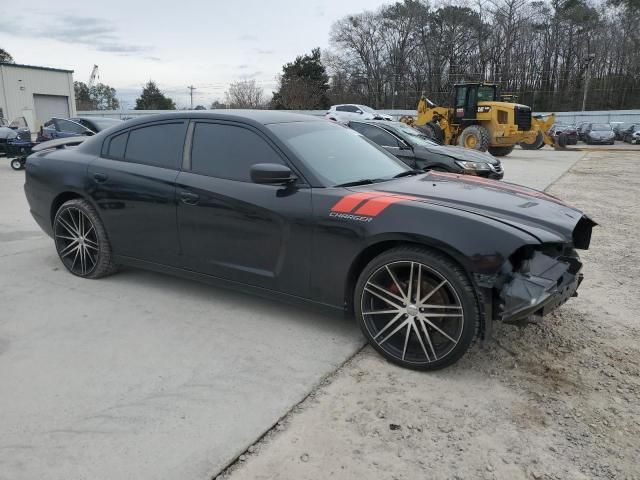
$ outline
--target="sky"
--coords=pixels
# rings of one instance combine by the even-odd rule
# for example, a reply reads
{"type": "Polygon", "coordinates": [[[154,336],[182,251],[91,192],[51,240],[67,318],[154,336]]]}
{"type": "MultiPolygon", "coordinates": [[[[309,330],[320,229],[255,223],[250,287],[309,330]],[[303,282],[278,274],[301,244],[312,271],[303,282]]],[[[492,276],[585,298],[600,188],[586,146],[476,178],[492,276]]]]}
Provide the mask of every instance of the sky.
{"type": "Polygon", "coordinates": [[[178,108],[189,106],[189,85],[195,86],[194,105],[201,104],[208,107],[214,100],[222,100],[230,82],[253,78],[270,96],[283,65],[315,47],[328,48],[330,28],[335,21],[347,15],[375,9],[391,1],[379,0],[188,0],[174,1],[110,0],[106,2],[89,2],[85,0],[30,1],[28,12],[12,0],[0,0],[0,9],[3,13],[0,23],[0,46],[12,55],[16,63],[53,67],[74,70],[74,80],[87,82],[94,64],[99,65],[99,81],[115,88],[123,108],[133,108],[143,85],[150,79],[155,80],[161,90],[176,101],[178,108]]]}

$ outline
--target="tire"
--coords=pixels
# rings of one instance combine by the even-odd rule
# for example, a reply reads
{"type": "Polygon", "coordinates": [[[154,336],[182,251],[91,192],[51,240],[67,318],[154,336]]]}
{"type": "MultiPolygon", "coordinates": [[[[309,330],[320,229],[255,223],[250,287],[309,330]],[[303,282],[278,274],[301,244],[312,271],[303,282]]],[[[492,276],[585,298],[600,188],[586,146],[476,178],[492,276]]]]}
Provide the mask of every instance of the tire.
{"type": "Polygon", "coordinates": [[[444,135],[440,126],[434,123],[428,123],[421,126],[416,126],[414,127],[427,136],[433,141],[441,145],[443,144],[444,139],[444,135]]]}
{"type": "Polygon", "coordinates": [[[22,170],[24,167],[22,161],[19,159],[12,159],[10,163],[12,169],[17,170],[15,171],[22,170]]]}
{"type": "Polygon", "coordinates": [[[440,369],[453,364],[463,356],[471,344],[477,332],[480,318],[476,292],[464,270],[443,254],[426,248],[406,246],[394,248],[374,258],[363,270],[356,285],[354,300],[357,321],[369,343],[386,359],[405,368],[427,371],[440,369]],[[412,297],[422,296],[422,302],[411,297],[411,304],[407,299],[407,289],[412,297]]]}
{"type": "Polygon", "coordinates": [[[556,146],[557,146],[561,148],[566,148],[568,142],[568,138],[567,135],[563,134],[561,134],[557,137],[556,146]]]}
{"type": "Polygon", "coordinates": [[[458,145],[480,151],[487,151],[489,146],[489,133],[486,128],[478,125],[470,125],[463,130],[458,139],[458,145]]]}
{"type": "Polygon", "coordinates": [[[535,150],[543,147],[544,145],[544,135],[541,131],[537,131],[536,137],[533,143],[520,142],[519,145],[522,149],[529,150],[535,150]]]}
{"type": "Polygon", "coordinates": [[[54,238],[56,249],[60,259],[69,272],[82,278],[95,279],[109,275],[115,272],[117,268],[112,259],[112,253],[110,243],[105,229],[93,206],[85,200],[79,199],[74,199],[64,203],[58,210],[54,218],[53,227],[54,238]]]}
{"type": "Polygon", "coordinates": [[[495,156],[500,157],[509,155],[514,150],[515,146],[513,145],[511,146],[505,146],[489,147],[488,149],[489,153],[490,153],[495,156]]]}

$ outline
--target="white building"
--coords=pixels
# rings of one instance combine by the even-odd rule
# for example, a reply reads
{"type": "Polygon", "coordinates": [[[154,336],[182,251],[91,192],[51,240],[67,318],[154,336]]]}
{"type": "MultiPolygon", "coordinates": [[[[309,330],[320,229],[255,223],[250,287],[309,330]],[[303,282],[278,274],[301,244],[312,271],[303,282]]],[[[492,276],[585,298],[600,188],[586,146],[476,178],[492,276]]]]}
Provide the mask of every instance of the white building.
{"type": "Polygon", "coordinates": [[[52,117],[58,117],[67,118],[76,114],[72,70],[68,70],[8,63],[0,63],[0,117],[4,117],[9,122],[18,117],[24,117],[32,132],[36,132],[42,124],[52,117]]]}

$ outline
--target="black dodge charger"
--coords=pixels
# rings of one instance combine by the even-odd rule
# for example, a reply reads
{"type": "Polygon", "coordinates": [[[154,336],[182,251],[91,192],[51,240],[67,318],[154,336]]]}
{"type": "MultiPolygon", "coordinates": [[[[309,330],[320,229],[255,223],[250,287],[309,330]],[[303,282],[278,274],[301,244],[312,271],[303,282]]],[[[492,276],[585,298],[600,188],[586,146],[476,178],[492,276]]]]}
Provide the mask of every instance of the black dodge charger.
{"type": "Polygon", "coordinates": [[[387,359],[406,367],[428,370],[449,366],[463,355],[475,336],[489,337],[493,320],[514,322],[544,315],[574,295],[581,280],[581,263],[575,249],[588,249],[593,222],[580,211],[544,193],[511,184],[466,175],[416,171],[351,130],[327,121],[290,113],[259,111],[228,111],[224,113],[186,112],[149,116],[126,122],[89,137],[49,142],[28,158],[25,189],[31,212],[43,230],[53,237],[60,260],[73,275],[94,279],[110,274],[123,264],[190,277],[295,302],[304,302],[353,313],[370,344],[387,359]],[[65,143],[81,142],[79,146],[65,148],[65,143]]]}

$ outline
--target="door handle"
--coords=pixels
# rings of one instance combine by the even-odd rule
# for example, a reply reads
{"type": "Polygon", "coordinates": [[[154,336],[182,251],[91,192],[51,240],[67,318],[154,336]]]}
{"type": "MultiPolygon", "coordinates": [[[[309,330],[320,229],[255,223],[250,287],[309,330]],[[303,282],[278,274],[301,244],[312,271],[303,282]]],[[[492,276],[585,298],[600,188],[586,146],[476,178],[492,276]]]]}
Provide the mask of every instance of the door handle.
{"type": "Polygon", "coordinates": [[[93,177],[95,182],[100,183],[101,183],[105,182],[108,178],[108,176],[106,174],[102,173],[95,173],[93,177]]]}
{"type": "Polygon", "coordinates": [[[180,193],[180,198],[182,202],[188,205],[196,205],[200,199],[199,195],[192,193],[183,191],[181,192],[180,193]]]}

